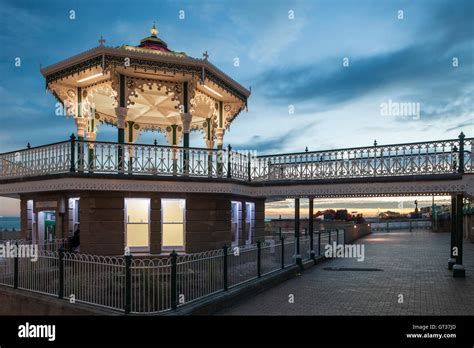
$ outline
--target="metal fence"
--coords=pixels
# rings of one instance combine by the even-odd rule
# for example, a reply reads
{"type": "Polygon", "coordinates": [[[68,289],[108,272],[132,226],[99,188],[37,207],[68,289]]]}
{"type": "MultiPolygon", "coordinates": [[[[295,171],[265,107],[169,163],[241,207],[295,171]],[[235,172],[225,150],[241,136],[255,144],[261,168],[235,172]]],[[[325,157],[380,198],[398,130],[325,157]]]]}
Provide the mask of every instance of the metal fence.
{"type": "Polygon", "coordinates": [[[0,154],[0,179],[4,179],[62,173],[127,174],[163,176],[172,176],[226,178],[249,181],[304,180],[385,176],[397,176],[460,173],[473,173],[474,138],[465,138],[462,133],[458,139],[387,145],[378,145],[363,147],[297,153],[255,156],[250,153],[238,153],[229,146],[225,149],[213,149],[94,141],[78,140],[73,136],[67,141],[0,154]]]}
{"type": "Polygon", "coordinates": [[[61,248],[68,250],[70,243],[69,238],[56,238],[58,239],[53,239],[45,241],[35,241],[23,239],[14,239],[0,240],[0,243],[6,245],[7,243],[11,245],[17,244],[18,245],[33,245],[38,247],[38,250],[51,251],[57,251],[61,248]]]}
{"type": "Polygon", "coordinates": [[[322,255],[322,244],[337,240],[343,244],[344,231],[330,230],[332,231],[317,231],[313,234],[294,238],[281,238],[263,241],[259,241],[255,244],[230,248],[226,246],[221,249],[192,254],[180,255],[173,251],[169,257],[155,258],[134,258],[130,256],[119,257],[97,256],[57,251],[39,250],[36,261],[26,257],[0,258],[0,284],[11,287],[54,296],[73,302],[81,302],[126,313],[149,314],[166,312],[245,284],[266,275],[281,271],[287,267],[312,259],[317,255],[322,255]],[[299,246],[301,260],[295,256],[299,246]]]}
{"type": "Polygon", "coordinates": [[[387,232],[392,231],[409,230],[407,231],[420,230],[431,230],[433,223],[431,219],[425,219],[427,220],[403,221],[387,221],[371,222],[371,231],[385,231],[387,232]]]}

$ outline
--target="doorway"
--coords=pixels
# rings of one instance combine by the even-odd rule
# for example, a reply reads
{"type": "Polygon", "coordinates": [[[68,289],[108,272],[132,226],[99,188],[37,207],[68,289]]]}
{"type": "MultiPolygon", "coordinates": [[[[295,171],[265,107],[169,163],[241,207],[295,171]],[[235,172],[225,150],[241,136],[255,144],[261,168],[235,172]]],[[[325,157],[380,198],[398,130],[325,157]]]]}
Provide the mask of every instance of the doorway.
{"type": "Polygon", "coordinates": [[[50,242],[56,238],[56,215],[55,211],[39,211],[38,214],[38,219],[37,223],[38,229],[38,243],[50,242]]]}

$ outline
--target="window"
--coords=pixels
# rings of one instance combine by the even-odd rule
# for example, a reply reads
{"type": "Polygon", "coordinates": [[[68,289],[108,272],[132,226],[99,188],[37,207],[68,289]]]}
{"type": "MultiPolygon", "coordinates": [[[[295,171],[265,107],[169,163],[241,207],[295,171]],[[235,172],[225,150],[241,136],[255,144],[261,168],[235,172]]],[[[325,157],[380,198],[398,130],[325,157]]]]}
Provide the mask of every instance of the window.
{"type": "Polygon", "coordinates": [[[252,244],[252,243],[254,236],[255,216],[255,203],[251,202],[246,202],[246,223],[247,237],[246,244],[252,244]]]}
{"type": "Polygon", "coordinates": [[[185,199],[161,199],[162,219],[162,248],[165,250],[184,250],[185,214],[185,199]]]}
{"type": "Polygon", "coordinates": [[[126,216],[125,224],[126,226],[125,231],[126,235],[125,242],[126,247],[129,247],[131,251],[149,251],[149,223],[150,199],[144,198],[132,198],[128,199],[125,199],[125,218],[126,216]]]}
{"type": "Polygon", "coordinates": [[[72,237],[77,228],[78,229],[79,229],[80,219],[79,208],[80,210],[80,198],[69,198],[68,203],[69,215],[68,213],[69,219],[69,225],[68,223],[69,235],[72,237]]]}
{"type": "Polygon", "coordinates": [[[231,222],[232,242],[232,246],[235,246],[239,244],[240,232],[241,228],[242,210],[242,206],[241,202],[235,201],[231,201],[231,222]]]}

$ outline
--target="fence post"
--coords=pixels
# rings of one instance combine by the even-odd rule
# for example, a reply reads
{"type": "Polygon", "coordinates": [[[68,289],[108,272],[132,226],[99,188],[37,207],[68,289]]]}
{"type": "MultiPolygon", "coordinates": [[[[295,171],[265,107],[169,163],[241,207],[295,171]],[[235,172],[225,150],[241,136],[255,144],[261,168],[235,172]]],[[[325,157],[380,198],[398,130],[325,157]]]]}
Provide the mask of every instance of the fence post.
{"type": "Polygon", "coordinates": [[[328,233],[328,243],[330,246],[331,242],[331,230],[329,230],[328,233]]]}
{"type": "Polygon", "coordinates": [[[232,151],[231,153],[232,148],[230,144],[228,145],[228,149],[227,153],[228,153],[227,159],[228,157],[227,166],[227,178],[231,178],[232,176],[232,172],[231,161],[232,151]]]}
{"type": "Polygon", "coordinates": [[[70,139],[70,172],[75,172],[75,135],[73,134],[71,134],[70,139]]]}
{"type": "Polygon", "coordinates": [[[459,161],[458,169],[458,173],[463,174],[464,172],[464,142],[465,136],[463,132],[461,132],[459,136],[459,158],[458,163],[459,161]]]}
{"type": "Polygon", "coordinates": [[[339,245],[339,230],[338,229],[334,230],[336,231],[336,244],[339,245]]]}
{"type": "Polygon", "coordinates": [[[132,256],[130,255],[125,255],[125,301],[124,306],[125,312],[126,314],[130,313],[131,309],[131,291],[132,285],[131,270],[132,256]]]}
{"type": "Polygon", "coordinates": [[[261,276],[261,241],[259,240],[256,242],[257,246],[257,277],[260,278],[261,276]]]}
{"type": "Polygon", "coordinates": [[[14,289],[17,289],[18,287],[18,279],[19,267],[18,248],[18,242],[16,242],[16,249],[17,251],[14,258],[14,280],[13,285],[14,289]]]}
{"type": "Polygon", "coordinates": [[[248,153],[247,160],[247,164],[248,178],[249,183],[251,180],[251,162],[250,151],[248,153]]]}
{"type": "Polygon", "coordinates": [[[171,259],[171,308],[176,311],[177,305],[177,254],[175,250],[174,249],[170,255],[171,259]]]}
{"type": "Polygon", "coordinates": [[[281,244],[281,268],[283,269],[285,268],[285,264],[284,255],[285,255],[284,248],[284,237],[282,236],[280,236],[281,244]]]}
{"type": "Polygon", "coordinates": [[[64,296],[64,248],[62,247],[60,247],[58,251],[59,259],[59,283],[58,296],[61,300],[64,296]]]}
{"type": "Polygon", "coordinates": [[[412,221],[409,221],[409,231],[412,232],[412,221]]]}
{"type": "Polygon", "coordinates": [[[228,289],[228,247],[229,246],[225,245],[223,247],[223,275],[224,291],[227,291],[228,289]]]}

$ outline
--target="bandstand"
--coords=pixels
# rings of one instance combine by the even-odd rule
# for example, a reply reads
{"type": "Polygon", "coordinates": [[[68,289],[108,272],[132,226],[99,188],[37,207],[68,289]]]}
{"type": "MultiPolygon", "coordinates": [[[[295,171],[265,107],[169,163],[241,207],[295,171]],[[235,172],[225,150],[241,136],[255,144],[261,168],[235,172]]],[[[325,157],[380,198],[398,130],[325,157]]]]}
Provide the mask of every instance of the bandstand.
{"type": "Polygon", "coordinates": [[[119,174],[123,180],[134,174],[189,177],[225,176],[223,142],[224,134],[233,120],[246,106],[250,92],[209,62],[207,51],[200,60],[172,50],[159,36],[157,28],[153,24],[150,37],[143,38],[137,46],[106,47],[103,38],[99,40],[99,46],[42,69],[47,88],[63,107],[62,111],[75,122],[78,131],[71,138],[72,146],[58,144],[52,149],[56,162],[61,162],[67,155],[76,158],[70,169],[87,176],[101,186],[93,188],[78,181],[68,189],[57,192],[30,192],[21,196],[23,237],[29,239],[65,238],[80,230],[81,252],[108,255],[123,254],[125,246],[133,252],[159,254],[173,250],[189,252],[219,248],[225,243],[237,245],[252,243],[259,234],[263,233],[263,217],[264,201],[241,195],[214,194],[202,189],[202,184],[181,181],[155,182],[151,193],[145,182],[134,180],[123,186],[113,179],[104,179],[103,174],[119,174]],[[140,134],[146,131],[155,131],[164,134],[168,144],[139,145],[140,134]],[[117,127],[117,143],[100,142],[100,128],[105,124],[117,127]],[[202,132],[203,142],[197,151],[190,148],[189,135],[191,131],[202,132]],[[55,218],[55,233],[45,232],[45,216],[55,218]],[[256,213],[260,222],[255,223],[256,213]]]}
{"type": "MultiPolygon", "coordinates": [[[[99,46],[41,70],[49,89],[61,106],[59,110],[76,123],[77,131],[64,141],[0,154],[0,195],[21,199],[21,237],[34,241],[65,238],[80,230],[80,253],[101,255],[123,255],[125,249],[137,255],[169,255],[172,249],[185,254],[233,246],[258,245],[270,232],[265,232],[265,200],[294,199],[295,261],[307,256],[300,248],[300,198],[309,198],[309,216],[313,216],[313,200],[317,198],[406,196],[452,196],[453,217],[451,249],[446,251],[455,275],[462,274],[463,204],[474,199],[474,139],[461,132],[459,138],[398,144],[380,145],[375,141],[373,145],[353,148],[261,155],[238,152],[223,144],[224,136],[235,117],[246,108],[250,92],[209,62],[207,53],[198,59],[173,51],[159,37],[155,25],[150,34],[136,46],[106,47],[102,38],[99,46]],[[168,144],[143,144],[139,135],[146,131],[162,132],[168,144]],[[100,140],[100,128],[105,124],[117,127],[117,142],[109,142],[100,140]],[[189,144],[190,131],[201,132],[203,143],[189,144]],[[457,256],[452,253],[454,246],[460,250],[457,256]]],[[[312,239],[313,221],[308,219],[308,233],[312,239]]],[[[308,139],[310,146],[317,146],[317,139],[308,139]]]]}

